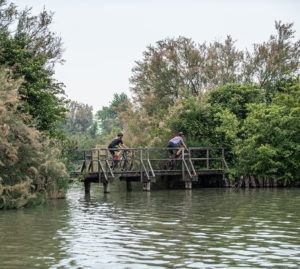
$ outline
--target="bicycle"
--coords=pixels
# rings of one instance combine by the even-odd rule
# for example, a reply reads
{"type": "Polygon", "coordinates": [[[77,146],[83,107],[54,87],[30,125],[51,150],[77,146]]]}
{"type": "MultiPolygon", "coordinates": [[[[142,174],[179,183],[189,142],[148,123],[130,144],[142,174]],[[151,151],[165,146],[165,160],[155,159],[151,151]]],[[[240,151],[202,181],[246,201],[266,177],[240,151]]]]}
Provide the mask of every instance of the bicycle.
{"type": "MultiPolygon", "coordinates": [[[[114,156],[110,166],[111,169],[114,170],[117,168],[119,163],[122,164],[121,169],[122,171],[126,170],[127,166],[129,163],[129,158],[128,153],[130,153],[130,151],[128,150],[122,150],[122,153],[116,156],[114,156]]],[[[132,163],[129,168],[131,169],[132,167],[132,163]]]]}
{"type": "Polygon", "coordinates": [[[171,156],[173,155],[168,156],[167,158],[168,158],[167,162],[163,162],[162,165],[160,165],[161,170],[172,170],[179,164],[182,159],[183,155],[183,151],[181,150],[178,156],[176,153],[174,157],[171,156]]]}

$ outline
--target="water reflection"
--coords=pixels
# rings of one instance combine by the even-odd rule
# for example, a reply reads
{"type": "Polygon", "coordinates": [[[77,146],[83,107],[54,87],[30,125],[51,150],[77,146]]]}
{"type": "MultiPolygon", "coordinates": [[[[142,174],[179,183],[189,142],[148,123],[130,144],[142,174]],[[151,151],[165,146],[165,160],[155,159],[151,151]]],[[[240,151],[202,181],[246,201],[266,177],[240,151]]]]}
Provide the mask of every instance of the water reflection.
{"type": "Polygon", "coordinates": [[[42,206],[31,209],[26,209],[6,211],[0,211],[0,258],[1,264],[0,268],[30,268],[35,267],[44,268],[48,268],[52,265],[57,264],[69,254],[62,250],[66,243],[65,239],[59,235],[70,228],[68,226],[69,221],[68,210],[68,202],[60,200],[61,201],[50,201],[47,206],[42,206]]]}
{"type": "Polygon", "coordinates": [[[94,183],[91,195],[85,195],[82,188],[75,188],[70,191],[67,201],[56,201],[48,206],[28,210],[3,212],[0,218],[0,259],[5,261],[5,268],[29,267],[52,268],[242,268],[264,268],[268,267],[283,268],[298,268],[300,264],[300,229],[298,225],[300,189],[263,189],[243,190],[236,192],[224,189],[175,190],[146,192],[114,192],[103,194],[101,187],[94,183]],[[26,251],[21,253],[21,249],[26,251]],[[16,261],[18,256],[20,261],[16,261]]]}

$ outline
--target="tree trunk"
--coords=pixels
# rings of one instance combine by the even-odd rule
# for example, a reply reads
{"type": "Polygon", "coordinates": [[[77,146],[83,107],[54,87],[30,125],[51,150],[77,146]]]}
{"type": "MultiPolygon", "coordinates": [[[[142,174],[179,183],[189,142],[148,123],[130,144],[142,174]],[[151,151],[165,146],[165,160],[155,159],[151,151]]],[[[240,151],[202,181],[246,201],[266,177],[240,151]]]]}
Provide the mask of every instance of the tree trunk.
{"type": "Polygon", "coordinates": [[[238,184],[238,188],[241,188],[243,184],[244,180],[244,176],[241,176],[239,181],[238,184]]]}
{"type": "Polygon", "coordinates": [[[260,187],[263,187],[264,185],[264,183],[262,178],[259,178],[257,179],[260,187]]]}
{"type": "Polygon", "coordinates": [[[245,176],[244,178],[245,188],[249,188],[249,176],[245,176]]]}
{"type": "Polygon", "coordinates": [[[256,183],[254,177],[255,176],[250,176],[251,187],[252,186],[254,188],[256,188],[256,183]]]}

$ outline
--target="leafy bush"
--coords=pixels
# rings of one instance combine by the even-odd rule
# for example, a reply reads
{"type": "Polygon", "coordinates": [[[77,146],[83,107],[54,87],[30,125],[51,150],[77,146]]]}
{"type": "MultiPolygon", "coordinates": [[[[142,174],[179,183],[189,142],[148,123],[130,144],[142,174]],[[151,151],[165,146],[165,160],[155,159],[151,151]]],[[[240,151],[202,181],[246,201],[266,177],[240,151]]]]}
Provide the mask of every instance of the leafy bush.
{"type": "Polygon", "coordinates": [[[68,175],[64,164],[58,160],[60,156],[60,151],[54,145],[54,143],[35,128],[33,123],[28,127],[28,123],[32,122],[32,118],[28,114],[24,113],[23,108],[20,104],[20,97],[18,91],[22,81],[14,81],[7,75],[5,70],[0,70],[0,170],[0,208],[17,208],[45,201],[45,197],[54,198],[63,197],[68,183],[68,175]]]}

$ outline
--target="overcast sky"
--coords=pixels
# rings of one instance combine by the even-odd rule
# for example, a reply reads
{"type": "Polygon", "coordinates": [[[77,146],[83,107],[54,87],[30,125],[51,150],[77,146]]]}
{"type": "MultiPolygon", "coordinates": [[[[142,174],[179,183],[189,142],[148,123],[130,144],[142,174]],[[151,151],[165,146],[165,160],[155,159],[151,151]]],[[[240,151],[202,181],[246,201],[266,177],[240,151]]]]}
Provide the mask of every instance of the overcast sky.
{"type": "Polygon", "coordinates": [[[142,54],[148,45],[154,45],[158,41],[168,37],[175,38],[182,36],[190,38],[197,43],[223,41],[227,35],[231,35],[240,49],[246,48],[251,49],[252,44],[267,41],[270,35],[275,33],[275,20],[280,20],[285,23],[294,23],[295,35],[296,39],[300,39],[300,0],[122,0],[11,0],[19,7],[33,7],[33,13],[37,14],[45,6],[47,10],[55,12],[52,28],[63,40],[65,51],[64,56],[65,64],[56,66],[55,78],[66,85],[65,91],[69,99],[93,106],[95,112],[104,106],[108,106],[114,94],[124,92],[131,96],[129,79],[132,74],[131,70],[135,65],[135,61],[142,59],[142,54]]]}

